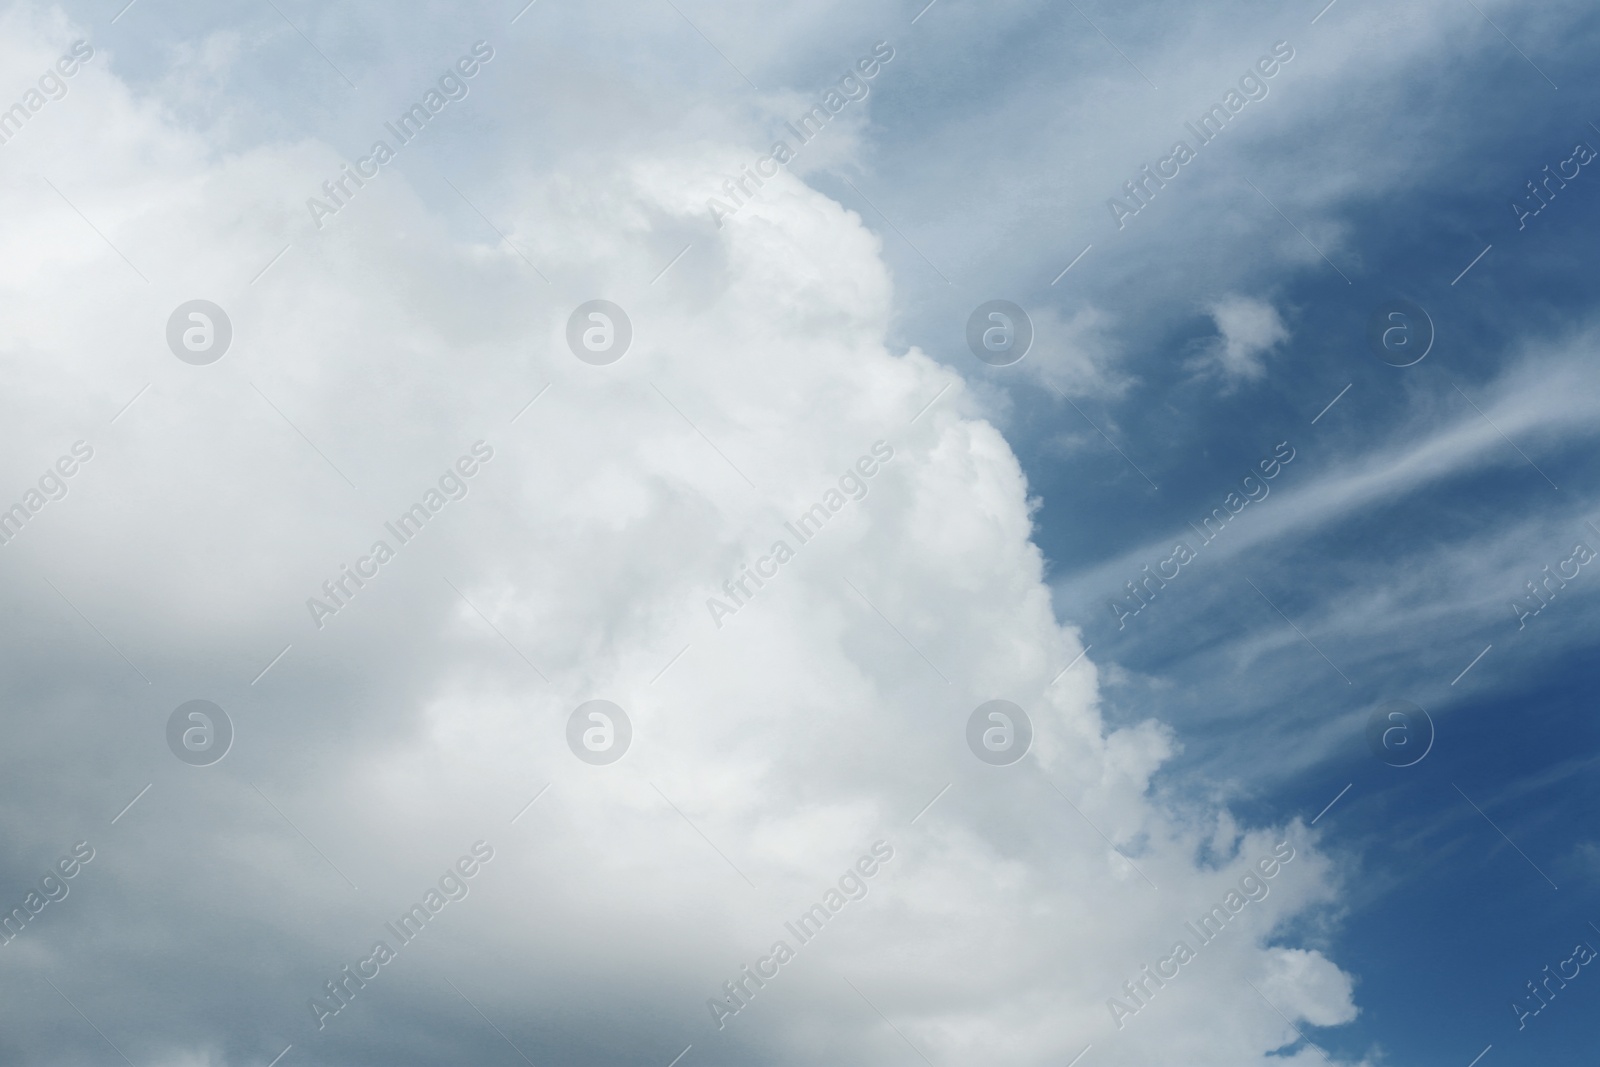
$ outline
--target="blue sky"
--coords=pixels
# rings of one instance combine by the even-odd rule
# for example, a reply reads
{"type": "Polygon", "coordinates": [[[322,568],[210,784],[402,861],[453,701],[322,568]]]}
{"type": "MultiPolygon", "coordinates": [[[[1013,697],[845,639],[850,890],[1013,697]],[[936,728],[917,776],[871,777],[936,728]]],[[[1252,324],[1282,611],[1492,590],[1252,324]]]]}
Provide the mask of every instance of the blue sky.
{"type": "Polygon", "coordinates": [[[975,1055],[1089,1067],[1201,1054],[1226,1064],[1579,1062],[1591,1046],[1600,978],[1582,973],[1521,1030],[1511,1002],[1583,941],[1599,948],[1593,564],[1520,625],[1513,601],[1582,543],[1600,551],[1594,160],[1521,225],[1511,205],[1583,143],[1600,153],[1599,13],[1583,4],[1309,2],[824,4],[795,10],[723,3],[213,4],[11,5],[0,100],[16,100],[79,37],[97,54],[0,152],[13,230],[0,283],[16,314],[0,344],[13,389],[0,491],[15,497],[74,439],[93,439],[98,457],[0,558],[18,725],[0,798],[0,890],[19,901],[66,844],[93,839],[100,855],[0,960],[14,1010],[0,1062],[97,1062],[115,1047],[137,1063],[230,1064],[431,1062],[448,1050],[480,1062],[712,1062],[955,1062],[975,1055]],[[1266,848],[1290,838],[1304,857],[1242,933],[1125,1030],[1107,1024],[1106,999],[1266,848]],[[500,851],[442,936],[406,956],[326,1030],[308,1024],[307,995],[480,835],[500,851]],[[899,850],[869,898],[723,1031],[705,1024],[705,997],[877,838],[899,850]],[[322,629],[301,604],[477,440],[497,450],[471,489],[322,629]],[[895,449],[866,493],[721,628],[702,606],[880,439],[895,449]],[[495,50],[457,100],[321,228],[305,204],[479,40],[495,50]],[[817,139],[720,228],[706,204],[880,41],[894,55],[817,139]],[[1034,716],[1035,750],[1003,773],[972,760],[960,737],[973,706],[1003,697],[1034,716]],[[174,304],[203,296],[233,316],[234,351],[203,374],[172,359],[161,333],[174,304]],[[171,757],[161,731],[174,706],[204,695],[239,724],[229,758],[201,772],[171,757]],[[565,750],[567,715],[597,696],[627,707],[638,747],[604,777],[565,750]],[[623,361],[597,370],[565,350],[568,313],[600,295],[627,308],[636,341],[623,361]],[[992,368],[966,349],[967,316],[994,298],[1025,308],[1036,338],[1022,362],[992,368]],[[1421,763],[1389,767],[1367,745],[1368,716],[1390,700],[1426,708],[1436,735],[1421,763]],[[1391,367],[1368,343],[1373,316],[1394,299],[1424,308],[1434,339],[1420,363],[1391,367]],[[1191,529],[1267,458],[1288,454],[1264,493],[1204,546],[1191,529]],[[1208,145],[1186,129],[1276,49],[1287,58],[1208,145]],[[1197,151],[1123,226],[1107,203],[1183,138],[1197,151]],[[1182,540],[1196,553],[1136,616],[1108,606],[1182,540]]]}

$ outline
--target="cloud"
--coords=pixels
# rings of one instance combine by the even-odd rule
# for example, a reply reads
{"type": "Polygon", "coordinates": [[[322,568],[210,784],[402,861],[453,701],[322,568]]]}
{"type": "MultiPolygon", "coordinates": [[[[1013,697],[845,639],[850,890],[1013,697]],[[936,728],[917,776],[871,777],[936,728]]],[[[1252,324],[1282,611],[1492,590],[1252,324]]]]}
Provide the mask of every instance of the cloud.
{"type": "Polygon", "coordinates": [[[1203,355],[1189,361],[1190,368],[1209,371],[1218,375],[1231,387],[1245,381],[1257,381],[1265,375],[1265,356],[1289,338],[1289,333],[1276,309],[1266,301],[1230,293],[1207,307],[1219,335],[1206,344],[1203,355]]]}
{"type": "Polygon", "coordinates": [[[1036,338],[1024,366],[1047,386],[1070,396],[1114,399],[1124,394],[1134,382],[1117,368],[1119,355],[1113,322],[1107,314],[1093,307],[1085,307],[1066,318],[1047,306],[1031,314],[1036,338]]]}
{"type": "Polygon", "coordinates": [[[1560,876],[1592,885],[1600,882],[1600,842],[1593,840],[1584,840],[1576,843],[1568,854],[1559,861],[1557,869],[1560,876]]]}
{"type": "MultiPolygon", "coordinates": [[[[1169,535],[1059,580],[1056,603],[1070,621],[1081,621],[1102,667],[1103,695],[1112,722],[1160,708],[1164,720],[1181,723],[1182,752],[1162,773],[1186,786],[1202,774],[1235,789],[1287,790],[1323,774],[1341,776],[1315,804],[1317,809],[1350,781],[1344,774],[1371,761],[1363,735],[1367,715],[1386,698],[1413,699],[1428,709],[1444,738],[1463,729],[1454,714],[1545,683],[1579,660],[1600,605],[1585,569],[1521,628],[1513,603],[1527,595],[1525,584],[1572,556],[1575,541],[1595,545],[1589,494],[1571,491],[1595,446],[1595,388],[1585,355],[1595,346],[1593,319],[1573,317],[1547,335],[1531,336],[1500,354],[1482,380],[1413,377],[1404,393],[1384,393],[1359,376],[1333,418],[1291,434],[1300,454],[1253,517],[1248,510],[1121,632],[1105,600],[1171,552],[1174,539],[1198,542],[1182,518],[1202,515],[1201,504],[1179,509],[1169,535]],[[1556,494],[1541,469],[1572,494],[1556,494]]],[[[1423,805],[1414,847],[1394,849],[1409,860],[1361,880],[1356,912],[1470,853],[1457,836],[1462,814],[1423,805]]],[[[1542,857],[1568,856],[1553,880],[1584,878],[1582,857],[1556,822],[1524,815],[1527,828],[1552,833],[1542,857]]],[[[1362,797],[1347,797],[1362,813],[1340,827],[1377,851],[1387,849],[1379,830],[1363,824],[1389,796],[1362,797]]],[[[1515,771],[1513,799],[1525,788],[1558,786],[1575,771],[1563,764],[1546,773],[1526,764],[1515,771]]],[[[1486,774],[1473,799],[1492,812],[1494,776],[1486,774]]]]}
{"type": "MultiPolygon", "coordinates": [[[[18,972],[47,976],[135,1061],[264,1063],[290,1042],[311,1062],[485,1060],[510,1039],[535,1059],[669,1059],[690,1042],[703,1062],[882,1062],[909,1043],[934,1062],[1062,1063],[1093,1041],[1097,1064],[1142,1064],[1204,1048],[1218,1063],[1264,1063],[1283,1042],[1281,1016],[1237,1008],[1257,974],[1292,1021],[1350,1018],[1348,979],[1320,954],[1285,955],[1282,930],[1334,902],[1339,878],[1303,826],[1240,828],[1210,805],[1158,799],[1149,786],[1175,745],[1154,721],[1110,728],[1080,635],[1054,616],[1019,461],[958,377],[917,349],[888,346],[894,293],[879,241],[856,214],[785,173],[719,231],[705,222],[704,197],[747,149],[623,151],[598,138],[579,159],[477,174],[459,191],[484,213],[454,226],[455,196],[422,166],[381,175],[319,230],[303,209],[340,156],[311,138],[220,153],[160,105],[130,93],[107,56],[74,87],[76,107],[36,117],[15,145],[14,226],[1,236],[4,298],[17,312],[7,350],[9,483],[21,492],[64,444],[92,439],[95,465],[5,548],[7,677],[30,701],[9,741],[3,833],[22,880],[81,837],[98,851],[72,891],[5,949],[18,972]],[[1119,1034],[1105,1001],[1284,838],[1300,853],[1183,984],[1119,1034]],[[707,1006],[877,840],[894,850],[871,886],[719,1029],[707,1006]],[[305,606],[433,483],[479,440],[494,451],[470,485],[318,626],[305,606]],[[321,1026],[311,1006],[480,838],[495,850],[471,885],[321,1026]],[[238,727],[228,758],[201,769],[174,760],[163,737],[171,709],[197,696],[218,701],[238,727]],[[1036,731],[1030,756],[1007,769],[978,762],[963,739],[970,710],[996,697],[1022,704],[1036,731]],[[221,303],[233,322],[233,348],[207,368],[173,359],[163,333],[173,308],[198,296],[221,303]],[[600,294],[626,308],[635,340],[621,362],[595,368],[567,351],[567,316],[600,294]],[[594,768],[566,749],[567,716],[597,696],[626,708],[636,740],[622,762],[594,768]],[[891,453],[859,499],[801,545],[790,524],[881,441],[891,453]],[[718,626],[706,602],[781,540],[796,556],[718,626]]],[[[0,1006],[12,1047],[31,1062],[80,1062],[97,1039],[49,992],[0,1006]]],[[[17,34],[29,71],[59,50],[57,27],[17,34]]]]}
{"type": "Polygon", "coordinates": [[[1261,985],[1262,993],[1286,1011],[1316,1026],[1328,1027],[1350,1022],[1358,1013],[1353,1001],[1351,980],[1319,952],[1296,949],[1275,949],[1270,952],[1261,985]]]}
{"type": "MultiPolygon", "coordinates": [[[[1496,377],[1464,394],[1442,389],[1435,395],[1417,397],[1397,424],[1375,432],[1360,431],[1350,446],[1332,445],[1334,459],[1325,466],[1304,461],[1322,459],[1317,450],[1303,445],[1302,470],[1321,467],[1308,483],[1279,484],[1254,517],[1246,513],[1205,551],[1213,557],[1238,556],[1290,535],[1302,537],[1368,516],[1375,508],[1392,506],[1405,496],[1438,489],[1456,479],[1512,468],[1526,471],[1531,484],[1541,481],[1537,472],[1507,438],[1543,448],[1575,449],[1575,442],[1591,439],[1596,406],[1582,355],[1595,343],[1595,328],[1582,324],[1558,339],[1528,342],[1496,377]]],[[[1059,589],[1073,593],[1119,585],[1158,553],[1170,552],[1170,538],[1153,538],[1138,548],[1060,580],[1059,589]]],[[[1186,536],[1181,526],[1172,532],[1186,536]]]]}

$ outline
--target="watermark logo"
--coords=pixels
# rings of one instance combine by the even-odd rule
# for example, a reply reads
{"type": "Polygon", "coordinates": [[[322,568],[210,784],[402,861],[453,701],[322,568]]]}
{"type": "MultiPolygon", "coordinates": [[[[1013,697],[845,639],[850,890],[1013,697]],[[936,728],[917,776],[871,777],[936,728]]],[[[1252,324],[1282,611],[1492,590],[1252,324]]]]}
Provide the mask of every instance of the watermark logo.
{"type": "Polygon", "coordinates": [[[983,762],[995,766],[1006,766],[1021,760],[1030,748],[1033,735],[1031,721],[1024,709],[1012,702],[998,699],[986,702],[975,709],[968,719],[966,730],[967,743],[974,755],[983,762]]]}
{"type": "Polygon", "coordinates": [[[576,357],[589,365],[602,366],[613,364],[621,359],[631,345],[632,329],[630,318],[619,305],[605,299],[595,299],[582,304],[571,313],[566,326],[566,336],[569,347],[576,357]]]}
{"type": "Polygon", "coordinates": [[[1214,103],[1194,120],[1184,122],[1186,134],[1194,139],[1193,148],[1186,139],[1175,141],[1168,155],[1159,159],[1154,166],[1144,164],[1135,178],[1124,183],[1122,193],[1126,199],[1112,197],[1107,200],[1108,210],[1119,231],[1125,228],[1127,220],[1149,206],[1156,194],[1179,175],[1183,167],[1197,158],[1198,150],[1216,139],[1249,103],[1264,100],[1270,93],[1268,82],[1297,55],[1293,47],[1287,40],[1280,40],[1237,80],[1237,88],[1229,88],[1219,103],[1214,103]]]}
{"type": "Polygon", "coordinates": [[[0,502],[0,546],[8,544],[20,532],[26,523],[49,503],[65,498],[69,490],[68,480],[94,455],[94,450],[86,441],[78,440],[71,446],[70,455],[61,455],[52,466],[46,468],[34,487],[29,487],[15,504],[7,508],[0,502]]]}
{"type": "Polygon", "coordinates": [[[1385,302],[1377,307],[1368,319],[1367,334],[1368,345],[1380,360],[1394,367],[1407,367],[1418,363],[1430,352],[1435,336],[1434,326],[1428,313],[1420,306],[1408,300],[1396,298],[1385,302]]]}
{"type": "Polygon", "coordinates": [[[591,765],[608,765],[621,759],[631,745],[632,733],[631,722],[623,709],[611,701],[596,698],[579,705],[568,718],[566,733],[568,746],[579,759],[591,765]]]}
{"type": "Polygon", "coordinates": [[[1597,154],[1593,146],[1583,141],[1578,141],[1573,148],[1571,156],[1557,163],[1557,173],[1553,173],[1549,165],[1544,165],[1541,172],[1542,178],[1525,182],[1529,195],[1509,203],[1517,222],[1519,231],[1526,229],[1526,220],[1541,213],[1556,197],[1558,190],[1565,188],[1568,181],[1578,178],[1583,167],[1594,160],[1597,154]]]}
{"type": "Polygon", "coordinates": [[[470,881],[496,855],[493,846],[481,839],[472,844],[469,854],[464,854],[443,872],[436,883],[395,920],[384,924],[385,933],[395,939],[392,947],[386,939],[375,940],[370,954],[358,960],[354,967],[344,964],[334,977],[323,983],[324,993],[308,999],[308,1005],[321,1031],[328,1020],[350,1006],[357,993],[377,977],[387,965],[397,959],[400,950],[417,938],[448,904],[464,900],[470,893],[470,881]]]}
{"type": "Polygon", "coordinates": [[[30,888],[21,904],[0,915],[0,945],[9,944],[50,904],[64,900],[71,890],[66,882],[76,876],[95,856],[94,848],[86,841],[80,841],[73,846],[70,852],[61,856],[53,867],[49,867],[34,887],[30,888]]]}
{"type": "Polygon", "coordinates": [[[1379,760],[1392,767],[1403,768],[1417,764],[1430,752],[1435,736],[1434,726],[1428,713],[1418,705],[1407,701],[1395,700],[1383,704],[1369,715],[1366,730],[1367,741],[1373,753],[1379,760]]]}
{"type": "Polygon", "coordinates": [[[228,753],[235,735],[230,717],[220,706],[210,700],[196,699],[184,703],[174,710],[167,722],[166,735],[168,747],[178,759],[192,766],[209,766],[221,760],[228,753]]]}
{"type": "Polygon", "coordinates": [[[1527,1019],[1540,1014],[1566,985],[1580,975],[1581,969],[1596,958],[1596,950],[1586,942],[1579,942],[1571,955],[1558,963],[1555,972],[1547,963],[1542,970],[1543,979],[1537,982],[1532,980],[1525,982],[1530,995],[1511,1000],[1511,1007],[1517,1018],[1519,1031],[1525,1029],[1527,1019]]]}
{"type": "Polygon", "coordinates": [[[195,299],[183,303],[172,312],[166,326],[166,337],[169,348],[177,358],[192,365],[203,366],[219,361],[231,345],[232,333],[231,322],[227,314],[219,305],[207,300],[195,299]]]}
{"type": "Polygon", "coordinates": [[[1027,313],[1018,305],[1010,301],[995,299],[981,304],[970,314],[966,327],[966,337],[969,348],[980,361],[996,367],[1010,366],[1020,361],[1030,349],[1033,339],[1033,326],[1027,313]]]}
{"type": "Polygon", "coordinates": [[[1155,965],[1145,964],[1133,980],[1124,983],[1120,997],[1114,996],[1107,1000],[1108,1010],[1118,1030],[1124,1029],[1127,1020],[1150,1006],[1157,993],[1181,974],[1182,969],[1195,959],[1206,946],[1219,938],[1228,926],[1249,904],[1266,900],[1271,890],[1269,883],[1297,855],[1294,847],[1287,840],[1277,843],[1270,855],[1262,857],[1239,878],[1235,888],[1230,888],[1223,899],[1193,921],[1185,921],[1184,939],[1176,940],[1169,954],[1157,960],[1155,965]],[[1196,943],[1191,947],[1188,940],[1191,936],[1196,943]]]}
{"type": "Polygon", "coordinates": [[[757,159],[753,165],[741,165],[739,176],[722,182],[722,191],[728,199],[708,198],[707,207],[711,221],[719,228],[757,195],[757,191],[789,165],[803,147],[822,133],[828,122],[851,102],[865,99],[870,93],[870,82],[896,54],[887,41],[879,41],[874,46],[871,54],[858,60],[853,68],[848,68],[837,84],[828,88],[820,100],[794,122],[784,123],[787,130],[797,141],[793,147],[785,140],[775,140],[768,154],[757,159]]]}
{"type": "Polygon", "coordinates": [[[868,483],[894,456],[893,446],[879,439],[871,445],[870,455],[863,455],[837,479],[837,488],[828,488],[817,502],[792,522],[784,522],[784,528],[795,538],[795,548],[783,539],[775,541],[767,555],[757,558],[752,566],[741,566],[741,574],[722,585],[727,601],[714,596],[707,598],[708,613],[717,629],[722,628],[724,618],[736,614],[751,602],[755,592],[764,588],[797,553],[797,548],[816,538],[827,522],[850,502],[863,500],[869,491],[868,483]]]}
{"type": "Polygon", "coordinates": [[[816,938],[826,923],[850,903],[864,899],[869,893],[869,882],[895,854],[893,846],[881,838],[871,846],[870,855],[863,854],[823,893],[819,902],[814,903],[795,920],[783,924],[796,943],[793,947],[784,939],[774,941],[768,954],[758,958],[753,966],[744,964],[736,976],[723,984],[720,997],[707,998],[707,1004],[712,1020],[719,1030],[724,1029],[726,1019],[741,1012],[764,986],[779,975],[783,966],[796,957],[798,949],[816,938]]]}
{"type": "Polygon", "coordinates": [[[65,79],[71,79],[79,70],[81,65],[94,56],[94,49],[87,41],[80,39],[72,44],[69,52],[61,57],[37,79],[37,87],[27,89],[20,100],[4,110],[0,110],[0,144],[7,143],[18,134],[25,123],[48,103],[62,99],[68,94],[69,88],[65,79]]]}
{"type": "Polygon", "coordinates": [[[1526,596],[1512,599],[1511,604],[1519,623],[1519,630],[1524,629],[1528,618],[1538,615],[1570,581],[1579,576],[1582,567],[1596,558],[1596,553],[1584,541],[1576,541],[1570,556],[1563,560],[1558,560],[1554,572],[1548,564],[1543,569],[1541,578],[1525,581],[1526,596]]]}
{"type": "Polygon", "coordinates": [[[1194,548],[1185,541],[1175,541],[1172,554],[1158,562],[1154,571],[1148,564],[1143,565],[1141,575],[1124,583],[1126,594],[1121,601],[1110,597],[1107,602],[1119,625],[1119,630],[1126,629],[1126,619],[1137,615],[1199,555],[1198,549],[1207,546],[1225,530],[1230,522],[1251,504],[1263,501],[1271,494],[1270,483],[1298,454],[1287,440],[1276,445],[1272,454],[1259,460],[1242,478],[1237,488],[1228,492],[1220,506],[1215,508],[1197,524],[1189,524],[1199,539],[1194,548]]]}
{"type": "Polygon", "coordinates": [[[326,618],[335,615],[353,601],[355,594],[380,573],[382,567],[396,555],[398,546],[404,546],[420,534],[424,526],[450,502],[463,500],[470,491],[469,480],[494,457],[494,448],[481,438],[471,446],[470,453],[462,455],[437,478],[437,487],[429,487],[414,504],[395,519],[384,523],[385,530],[394,538],[394,546],[382,538],[374,541],[367,553],[356,558],[354,565],[342,563],[340,572],[321,586],[325,599],[314,596],[307,598],[306,605],[312,621],[318,630],[324,628],[326,618]]]}
{"type": "Polygon", "coordinates": [[[464,100],[470,92],[468,80],[476,76],[495,55],[493,47],[481,39],[451,67],[447,67],[437,78],[436,87],[431,87],[394,120],[384,123],[384,128],[394,140],[393,146],[385,139],[375,139],[368,154],[356,159],[354,163],[341,162],[338,175],[322,184],[323,197],[311,196],[306,202],[309,213],[317,230],[323,229],[324,219],[334,216],[347,207],[363,187],[378,176],[382,169],[393,160],[404,146],[418,137],[425,127],[451,103],[464,100]]]}

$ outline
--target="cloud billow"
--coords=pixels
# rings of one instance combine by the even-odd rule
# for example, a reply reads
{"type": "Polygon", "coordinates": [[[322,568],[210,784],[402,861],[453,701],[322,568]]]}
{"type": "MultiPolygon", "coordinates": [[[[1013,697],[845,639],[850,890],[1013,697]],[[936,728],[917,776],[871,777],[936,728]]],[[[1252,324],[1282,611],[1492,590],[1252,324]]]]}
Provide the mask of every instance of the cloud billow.
{"type": "MultiPolygon", "coordinates": [[[[17,157],[53,172],[149,281],[142,282],[42,185],[13,190],[19,216],[47,217],[71,237],[51,242],[27,227],[1,236],[7,257],[40,261],[17,322],[8,368],[36,404],[13,439],[53,458],[66,419],[105,426],[93,463],[8,551],[13,684],[32,709],[10,748],[5,834],[28,878],[68,840],[95,841],[93,878],[6,951],[13,982],[32,991],[0,1008],[11,1050],[31,1063],[78,1062],[106,1051],[85,1016],[135,1062],[268,1064],[387,1062],[571,1058],[699,1062],[879,1063],[915,1050],[931,1062],[1064,1063],[1092,1042],[1096,1064],[1145,1063],[1203,1046],[1224,1063],[1264,1062],[1298,1038],[1275,1011],[1238,1009],[1253,980],[1291,1021],[1330,1025],[1353,1017],[1352,978],[1286,930],[1337,901],[1338,874],[1304,827],[1242,827],[1216,805],[1151,790],[1176,741],[1155,721],[1106,722],[1095,660],[1053,610],[1022,468],[981,397],[922,350],[891,341],[895,293],[879,240],[854,213],[784,170],[716,229],[704,219],[704,192],[749,151],[590,146],[594,163],[508,161],[477,193],[494,228],[457,229],[415,172],[392,172],[319,230],[305,219],[304,192],[341,157],[312,138],[217,154],[201,134],[119,79],[113,53],[79,73],[71,104],[39,117],[17,157]],[[1169,932],[1225,893],[1287,834],[1300,853],[1263,897],[1122,1033],[1105,1011],[1106,991],[1170,947],[1169,932]],[[494,462],[322,630],[307,625],[305,598],[475,440],[494,440],[494,462]],[[722,1031],[704,1001],[878,840],[893,841],[894,861],[722,1031]],[[877,441],[894,442],[870,483],[730,626],[713,626],[704,601],[877,441]],[[475,840],[493,840],[494,860],[448,914],[326,1020],[305,1006],[475,840]],[[234,331],[226,357],[201,367],[173,358],[161,333],[173,307],[199,297],[226,307],[234,331]],[[601,366],[575,359],[564,338],[571,309],[601,297],[628,309],[634,336],[626,358],[601,366]],[[999,698],[1025,708],[1034,732],[1026,758],[1002,767],[975,760],[963,733],[973,708],[999,698]],[[234,724],[227,757],[202,767],[175,760],[161,733],[173,707],[214,700],[234,724]],[[634,730],[626,756],[605,765],[576,759],[563,736],[572,709],[598,698],[624,708],[634,730]],[[39,656],[28,618],[73,635],[39,656]]],[[[6,54],[30,71],[57,52],[61,21],[9,15],[6,54]]],[[[1250,309],[1218,316],[1239,374],[1282,337],[1250,309]]],[[[492,106],[511,45],[474,86],[472,106],[492,106]]],[[[19,492],[38,472],[32,453],[11,478],[19,492]]]]}

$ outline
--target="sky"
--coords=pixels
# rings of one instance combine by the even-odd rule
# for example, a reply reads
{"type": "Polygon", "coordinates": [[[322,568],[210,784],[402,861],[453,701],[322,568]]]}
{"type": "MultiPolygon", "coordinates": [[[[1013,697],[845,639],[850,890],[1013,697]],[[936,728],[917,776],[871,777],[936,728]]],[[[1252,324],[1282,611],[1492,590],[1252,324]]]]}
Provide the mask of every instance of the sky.
{"type": "Polygon", "coordinates": [[[753,5],[701,0],[412,4],[100,0],[0,8],[0,362],[0,578],[8,734],[0,801],[0,1063],[242,1067],[391,1064],[902,1064],[1482,1066],[1586,1061],[1600,997],[1595,692],[1600,538],[1595,300],[1600,14],[1584,4],[1419,0],[1396,10],[1364,0],[753,5]]]}

